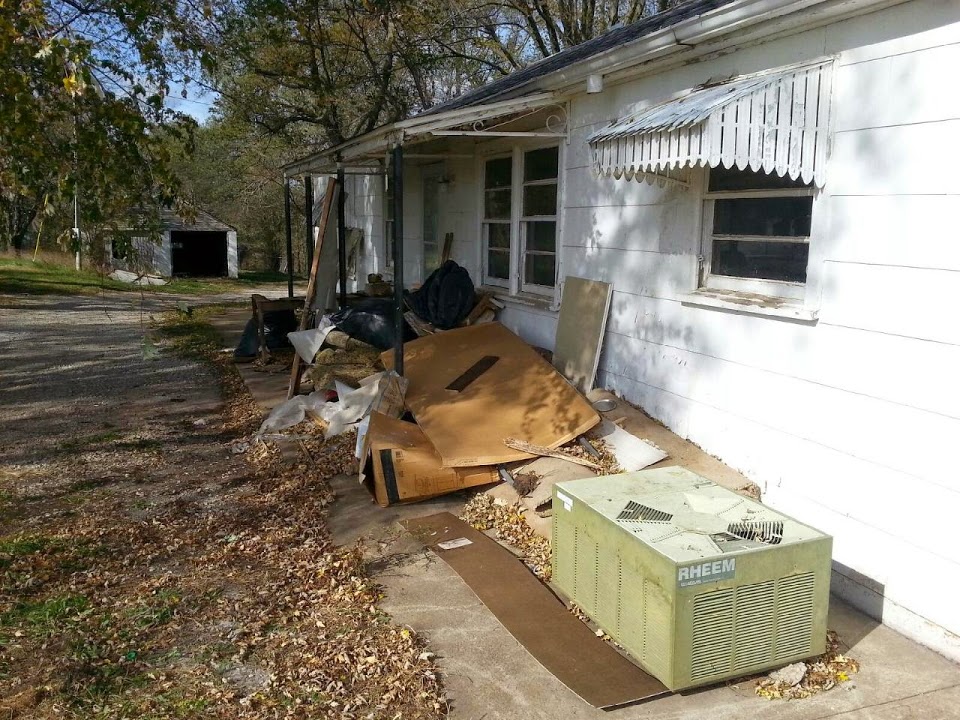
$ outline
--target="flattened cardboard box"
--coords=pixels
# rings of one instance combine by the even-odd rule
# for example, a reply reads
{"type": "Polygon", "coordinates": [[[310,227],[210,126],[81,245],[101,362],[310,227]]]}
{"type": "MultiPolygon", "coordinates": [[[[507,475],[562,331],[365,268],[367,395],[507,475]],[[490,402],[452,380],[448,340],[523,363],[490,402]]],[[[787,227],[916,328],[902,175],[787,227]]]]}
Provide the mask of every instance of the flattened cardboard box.
{"type": "Polygon", "coordinates": [[[490,467],[444,468],[439,455],[418,425],[393,418],[375,412],[370,415],[370,423],[363,445],[360,479],[373,493],[379,505],[386,507],[392,504],[418,501],[472,487],[499,482],[496,470],[490,467]]]}
{"type": "MultiPolygon", "coordinates": [[[[531,458],[530,454],[505,446],[504,438],[515,438],[537,445],[555,448],[577,437],[599,423],[599,416],[579,392],[529,345],[498,322],[459,328],[423,337],[404,344],[405,375],[410,381],[404,400],[446,467],[490,466],[531,458]]],[[[393,351],[380,355],[387,369],[393,368],[393,351]]]]}

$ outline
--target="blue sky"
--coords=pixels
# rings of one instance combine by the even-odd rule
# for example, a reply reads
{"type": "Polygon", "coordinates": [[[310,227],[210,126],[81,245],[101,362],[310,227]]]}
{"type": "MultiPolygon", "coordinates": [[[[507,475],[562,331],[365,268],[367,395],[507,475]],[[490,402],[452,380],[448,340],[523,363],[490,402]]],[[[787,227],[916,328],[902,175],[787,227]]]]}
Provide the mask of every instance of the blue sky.
{"type": "Polygon", "coordinates": [[[167,96],[165,105],[169,108],[191,115],[201,124],[206,121],[218,96],[215,92],[202,88],[195,83],[191,83],[187,89],[187,98],[182,98],[178,91],[167,96]]]}

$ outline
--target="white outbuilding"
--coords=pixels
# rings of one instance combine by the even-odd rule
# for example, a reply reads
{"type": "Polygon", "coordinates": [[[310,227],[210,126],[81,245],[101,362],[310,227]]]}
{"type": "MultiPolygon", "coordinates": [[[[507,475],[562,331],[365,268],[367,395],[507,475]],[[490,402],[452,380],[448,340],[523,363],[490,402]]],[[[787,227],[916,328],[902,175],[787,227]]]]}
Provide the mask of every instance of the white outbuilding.
{"type": "Polygon", "coordinates": [[[111,244],[110,255],[113,267],[123,270],[134,270],[166,277],[179,276],[212,277],[237,277],[239,268],[236,229],[202,210],[195,210],[191,219],[185,218],[165,208],[161,213],[162,230],[158,241],[152,241],[145,238],[132,238],[132,245],[136,259],[127,258],[118,244],[111,244]]]}

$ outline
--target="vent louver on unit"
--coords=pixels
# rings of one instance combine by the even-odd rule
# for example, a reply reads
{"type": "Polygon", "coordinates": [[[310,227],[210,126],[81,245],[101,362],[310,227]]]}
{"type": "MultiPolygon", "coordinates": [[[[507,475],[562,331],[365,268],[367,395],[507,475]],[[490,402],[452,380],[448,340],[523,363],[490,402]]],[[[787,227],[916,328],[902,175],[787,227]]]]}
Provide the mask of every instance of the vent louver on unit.
{"type": "Polygon", "coordinates": [[[621,511],[617,518],[619,520],[664,523],[669,522],[673,516],[669,514],[629,500],[623,511],[621,511]]]}
{"type": "Polygon", "coordinates": [[[783,521],[756,521],[750,522],[731,523],[727,528],[727,533],[741,539],[771,545],[778,545],[783,540],[783,521]]]}

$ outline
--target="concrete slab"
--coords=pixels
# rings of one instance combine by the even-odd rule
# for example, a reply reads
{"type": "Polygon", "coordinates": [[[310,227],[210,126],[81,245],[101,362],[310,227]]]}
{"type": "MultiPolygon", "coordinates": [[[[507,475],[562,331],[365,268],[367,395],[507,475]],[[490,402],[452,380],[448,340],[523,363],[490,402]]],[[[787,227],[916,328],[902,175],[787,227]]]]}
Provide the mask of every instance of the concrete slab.
{"type": "Polygon", "coordinates": [[[938,694],[946,690],[955,691],[960,683],[960,670],[943,658],[911,642],[882,626],[865,626],[865,618],[839,600],[831,606],[830,624],[851,647],[850,653],[862,661],[862,671],[851,684],[803,701],[768,701],[755,696],[751,680],[673,696],[606,713],[587,706],[536,662],[495,619],[453,571],[431,554],[421,556],[409,555],[377,577],[387,590],[383,608],[396,619],[429,637],[430,649],[438,655],[453,708],[450,717],[492,720],[522,718],[544,720],[613,717],[629,720],[644,718],[710,718],[714,720],[739,720],[762,713],[765,718],[808,720],[833,717],[905,717],[928,718],[960,717],[960,708],[951,705],[954,694],[938,694]],[[873,714],[866,708],[885,707],[885,715],[873,714]],[[898,714],[898,705],[913,714],[898,714]]]}
{"type": "MultiPolygon", "coordinates": [[[[268,372],[259,370],[251,363],[237,363],[236,367],[253,398],[267,412],[280,403],[286,400],[290,377],[288,372],[268,372]]],[[[227,310],[209,319],[210,324],[220,333],[225,348],[234,348],[238,344],[246,323],[250,319],[251,313],[247,307],[227,310]]]]}
{"type": "Polygon", "coordinates": [[[817,720],[834,717],[855,720],[903,720],[907,718],[960,718],[960,667],[870,619],[836,598],[831,605],[829,623],[863,666],[853,682],[812,698],[795,701],[769,701],[754,696],[752,679],[654,700],[643,704],[607,712],[592,709],[555,679],[511,636],[450,567],[398,528],[395,520],[447,510],[456,513],[465,498],[456,495],[421,503],[384,509],[375,505],[354,478],[340,477],[333,480],[338,497],[331,510],[330,527],[336,543],[352,543],[363,539],[370,557],[373,576],[385,589],[383,608],[399,621],[426,637],[431,651],[437,654],[452,707],[450,717],[474,720],[573,720],[607,718],[619,720],[701,718],[737,720],[753,716],[790,720],[817,720]]]}
{"type": "Polygon", "coordinates": [[[705,452],[701,448],[677,435],[644,413],[644,412],[606,390],[596,389],[586,395],[591,402],[606,398],[613,399],[618,405],[611,411],[600,413],[603,418],[615,422],[628,431],[638,437],[654,444],[669,454],[669,458],[649,467],[654,468],[676,466],[682,466],[731,490],[759,498],[759,488],[751,481],[741,474],[705,452]]]}

